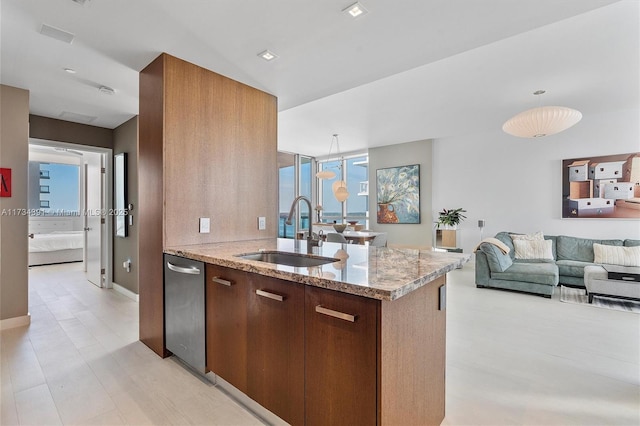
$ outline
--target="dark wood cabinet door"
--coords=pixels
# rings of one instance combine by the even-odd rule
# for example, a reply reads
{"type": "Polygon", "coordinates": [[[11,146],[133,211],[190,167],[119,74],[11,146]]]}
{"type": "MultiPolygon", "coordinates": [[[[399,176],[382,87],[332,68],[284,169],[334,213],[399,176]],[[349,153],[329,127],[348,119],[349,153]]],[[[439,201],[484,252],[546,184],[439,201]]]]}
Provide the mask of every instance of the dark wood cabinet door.
{"type": "Polygon", "coordinates": [[[377,425],[377,393],[378,321],[379,301],[315,287],[305,287],[305,425],[377,425]]]}
{"type": "Polygon", "coordinates": [[[249,275],[245,272],[209,264],[206,264],[206,322],[207,326],[206,330],[207,368],[243,392],[247,394],[247,295],[249,275]]]}
{"type": "Polygon", "coordinates": [[[304,421],[304,285],[255,274],[251,274],[248,296],[248,337],[247,348],[248,352],[247,395],[261,405],[292,425],[302,425],[304,421]]]}

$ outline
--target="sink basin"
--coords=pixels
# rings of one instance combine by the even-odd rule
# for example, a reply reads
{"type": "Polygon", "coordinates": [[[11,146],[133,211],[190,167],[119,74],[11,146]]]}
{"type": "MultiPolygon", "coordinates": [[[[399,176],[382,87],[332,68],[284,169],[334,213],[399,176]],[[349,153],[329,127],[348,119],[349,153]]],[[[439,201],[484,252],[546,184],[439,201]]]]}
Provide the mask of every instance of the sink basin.
{"type": "Polygon", "coordinates": [[[274,251],[263,251],[238,255],[236,256],[244,259],[297,267],[311,267],[340,261],[338,259],[323,257],[311,256],[302,254],[274,251]]]}

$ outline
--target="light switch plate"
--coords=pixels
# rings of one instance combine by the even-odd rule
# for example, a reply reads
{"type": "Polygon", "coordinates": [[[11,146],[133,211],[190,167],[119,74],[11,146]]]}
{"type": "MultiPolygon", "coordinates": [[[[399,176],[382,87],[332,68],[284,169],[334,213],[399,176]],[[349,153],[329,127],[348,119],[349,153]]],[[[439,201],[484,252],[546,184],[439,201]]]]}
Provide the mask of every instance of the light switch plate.
{"type": "Polygon", "coordinates": [[[266,230],[266,217],[258,217],[258,229],[261,230],[266,230]]]}
{"type": "Polygon", "coordinates": [[[199,218],[199,232],[202,233],[210,233],[210,218],[199,218]]]}

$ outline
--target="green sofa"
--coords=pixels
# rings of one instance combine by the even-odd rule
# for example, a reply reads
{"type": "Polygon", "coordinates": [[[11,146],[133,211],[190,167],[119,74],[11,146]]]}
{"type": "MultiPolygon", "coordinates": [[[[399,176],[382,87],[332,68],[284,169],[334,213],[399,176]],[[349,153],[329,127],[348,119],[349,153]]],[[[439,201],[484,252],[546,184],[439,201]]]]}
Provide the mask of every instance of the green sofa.
{"type": "Polygon", "coordinates": [[[484,242],[479,245],[476,252],[475,267],[475,280],[478,288],[495,288],[519,291],[540,295],[549,298],[553,295],[555,288],[558,284],[567,286],[584,288],[584,267],[594,264],[594,254],[593,247],[594,243],[619,246],[640,246],[640,240],[622,240],[616,239],[604,240],[580,238],[568,236],[544,236],[544,240],[552,240],[552,247],[553,259],[515,259],[515,250],[510,234],[517,234],[512,232],[500,232],[494,237],[506,245],[511,250],[506,255],[495,245],[484,242]]]}

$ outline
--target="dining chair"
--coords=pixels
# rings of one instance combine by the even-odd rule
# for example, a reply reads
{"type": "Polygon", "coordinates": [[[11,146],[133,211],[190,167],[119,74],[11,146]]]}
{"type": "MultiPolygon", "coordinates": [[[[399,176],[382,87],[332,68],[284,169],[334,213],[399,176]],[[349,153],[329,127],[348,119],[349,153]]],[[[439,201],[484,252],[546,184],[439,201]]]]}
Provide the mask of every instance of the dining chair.
{"type": "Polygon", "coordinates": [[[374,239],[370,241],[369,245],[371,246],[384,247],[387,245],[387,234],[379,234],[381,235],[377,235],[374,239]]]}
{"type": "Polygon", "coordinates": [[[348,243],[348,241],[344,236],[344,235],[337,233],[330,233],[326,234],[326,241],[329,242],[333,242],[344,243],[342,244],[348,243]]]}

